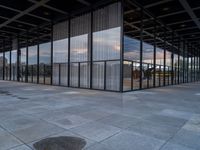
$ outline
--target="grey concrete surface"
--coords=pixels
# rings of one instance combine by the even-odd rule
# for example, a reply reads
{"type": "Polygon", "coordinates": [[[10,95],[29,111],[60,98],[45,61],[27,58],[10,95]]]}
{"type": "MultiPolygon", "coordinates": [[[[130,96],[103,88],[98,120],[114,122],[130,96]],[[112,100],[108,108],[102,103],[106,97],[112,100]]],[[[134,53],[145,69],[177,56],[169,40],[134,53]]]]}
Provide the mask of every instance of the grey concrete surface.
{"type": "Polygon", "coordinates": [[[84,150],[200,150],[200,83],[192,83],[151,89],[139,91],[123,93],[105,92],[101,91],[80,89],[53,86],[30,84],[20,83],[16,82],[0,81],[0,150],[34,150],[33,145],[36,142],[48,137],[67,136],[71,136],[83,138],[87,143],[84,150]]]}

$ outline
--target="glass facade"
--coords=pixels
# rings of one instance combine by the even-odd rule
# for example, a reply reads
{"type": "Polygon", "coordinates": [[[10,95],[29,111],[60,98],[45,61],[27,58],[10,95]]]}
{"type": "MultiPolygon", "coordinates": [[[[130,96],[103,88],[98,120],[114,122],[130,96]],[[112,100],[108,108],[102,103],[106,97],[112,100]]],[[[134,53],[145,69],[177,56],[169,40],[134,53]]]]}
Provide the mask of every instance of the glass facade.
{"type": "MultiPolygon", "coordinates": [[[[199,57],[193,57],[195,56],[200,56],[195,54],[193,50],[192,52],[192,48],[189,48],[188,43],[178,37],[168,28],[164,25],[160,23],[157,19],[153,17],[139,6],[135,5],[135,4],[125,0],[123,10],[123,30],[124,28],[123,45],[123,91],[127,91],[141,89],[163,86],[196,81],[198,80],[199,76],[199,67],[197,67],[197,62],[199,57]]],[[[196,50],[197,52],[200,50],[196,50]]]]}
{"type": "Polygon", "coordinates": [[[105,6],[97,8],[82,14],[72,16],[64,21],[46,25],[33,30],[13,39],[9,39],[3,47],[0,54],[0,79],[34,83],[58,85],[72,87],[93,89],[123,92],[163,86],[196,81],[200,79],[200,69],[199,50],[186,41],[174,34],[174,32],[165,26],[143,9],[127,0],[124,0],[123,6],[120,2],[115,2],[105,6]]]}

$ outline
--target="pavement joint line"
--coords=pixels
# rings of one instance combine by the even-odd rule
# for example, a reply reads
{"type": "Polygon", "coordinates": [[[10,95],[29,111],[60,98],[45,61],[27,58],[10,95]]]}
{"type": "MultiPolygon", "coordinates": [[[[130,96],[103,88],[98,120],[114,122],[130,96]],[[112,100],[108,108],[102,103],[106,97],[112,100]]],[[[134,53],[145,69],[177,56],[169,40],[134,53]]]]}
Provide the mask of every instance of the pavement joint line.
{"type": "Polygon", "coordinates": [[[169,144],[169,141],[175,137],[175,136],[183,127],[189,120],[185,121],[183,125],[173,134],[170,138],[166,140],[166,142],[162,145],[161,146],[159,149],[159,150],[163,150],[162,149],[168,142],[169,144]]]}
{"type": "MultiPolygon", "coordinates": [[[[19,145],[18,145],[11,148],[10,149],[18,147],[19,146],[25,145],[31,149],[33,150],[30,146],[25,143],[25,142],[15,135],[10,131],[5,128],[1,125],[0,126],[0,127],[6,131],[8,133],[13,136],[17,139],[22,143],[24,143],[19,145]]],[[[8,150],[9,150],[9,149],[8,149],[8,150]]]]}

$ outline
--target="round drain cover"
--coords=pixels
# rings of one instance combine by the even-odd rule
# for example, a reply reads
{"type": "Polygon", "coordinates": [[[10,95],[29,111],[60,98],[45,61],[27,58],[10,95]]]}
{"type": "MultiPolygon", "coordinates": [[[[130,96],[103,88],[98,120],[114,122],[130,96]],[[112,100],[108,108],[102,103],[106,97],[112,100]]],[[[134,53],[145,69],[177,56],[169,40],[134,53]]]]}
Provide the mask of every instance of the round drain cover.
{"type": "Polygon", "coordinates": [[[38,142],[37,142],[33,145],[36,150],[82,150],[86,144],[86,141],[83,139],[76,137],[70,137],[62,136],[60,137],[55,137],[44,139],[38,142]]]}

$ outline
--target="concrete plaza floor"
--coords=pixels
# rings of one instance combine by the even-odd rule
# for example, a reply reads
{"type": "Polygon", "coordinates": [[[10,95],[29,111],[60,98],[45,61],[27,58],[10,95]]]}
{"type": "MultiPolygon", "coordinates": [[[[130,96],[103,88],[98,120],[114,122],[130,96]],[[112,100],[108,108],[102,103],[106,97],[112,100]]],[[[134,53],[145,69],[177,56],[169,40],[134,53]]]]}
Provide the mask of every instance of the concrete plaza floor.
{"type": "Polygon", "coordinates": [[[125,93],[124,94],[111,92],[107,92],[52,86],[29,84],[4,81],[0,81],[0,150],[29,150],[33,149],[33,143],[48,137],[65,136],[71,136],[80,137],[86,140],[85,150],[200,150],[200,83],[192,83],[165,87],[125,93]]]}

